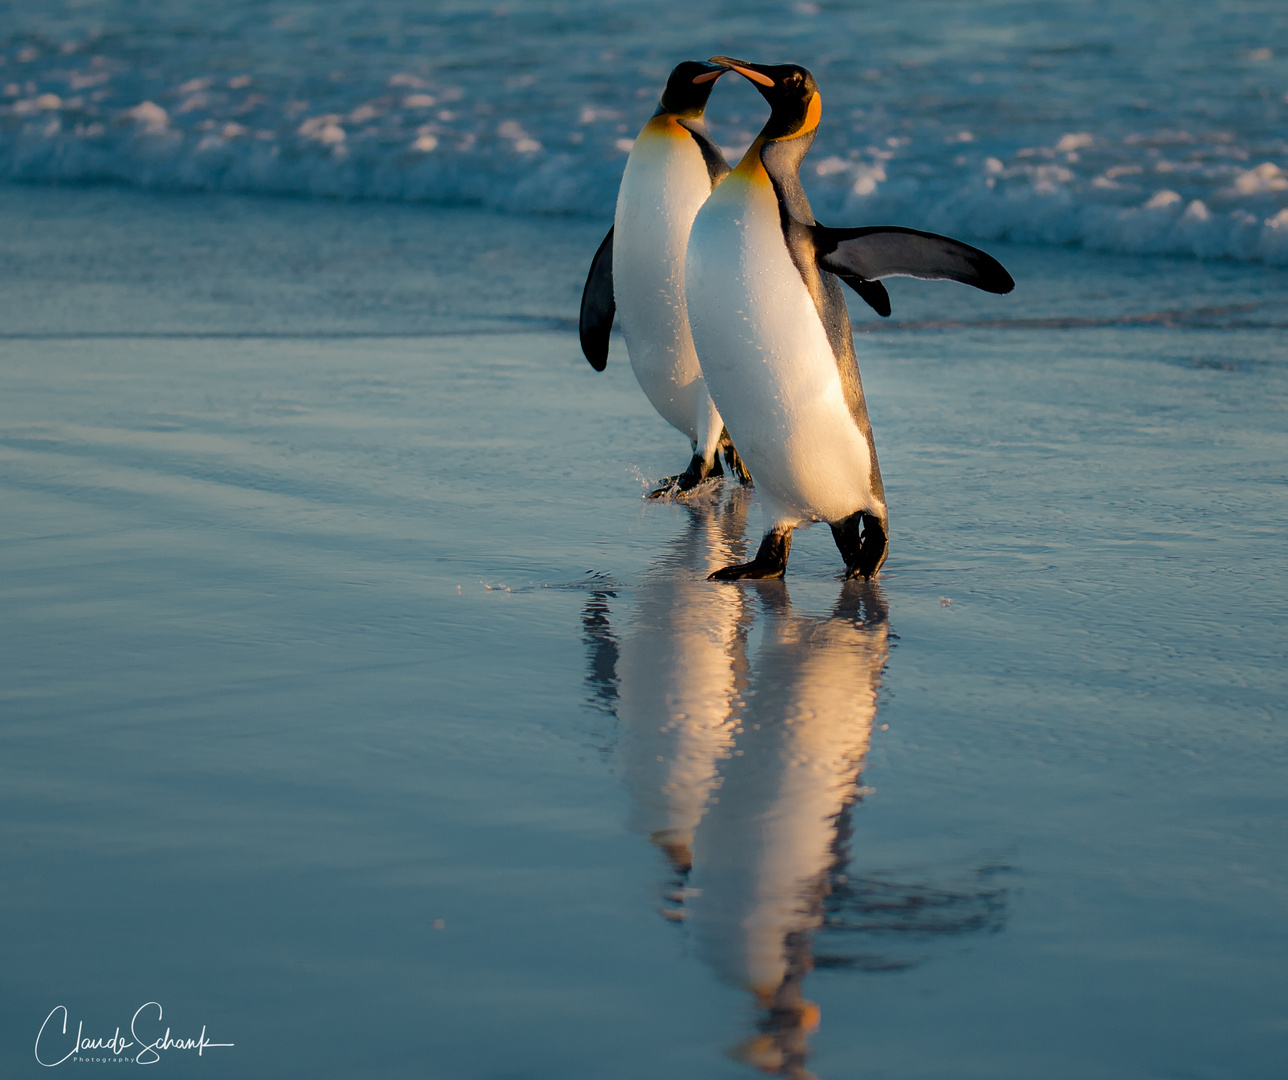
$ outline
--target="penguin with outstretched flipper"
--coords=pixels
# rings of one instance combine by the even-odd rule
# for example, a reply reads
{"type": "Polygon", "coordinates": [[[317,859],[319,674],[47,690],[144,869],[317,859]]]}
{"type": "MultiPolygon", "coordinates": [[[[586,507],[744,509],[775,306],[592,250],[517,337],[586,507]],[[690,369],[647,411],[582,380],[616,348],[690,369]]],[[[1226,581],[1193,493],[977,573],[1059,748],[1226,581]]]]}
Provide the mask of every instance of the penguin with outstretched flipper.
{"type": "Polygon", "coordinates": [[[686,258],[686,295],[693,338],[709,390],[756,481],[766,517],[763,539],[754,561],[717,570],[714,579],[773,578],[785,573],[793,528],[808,521],[828,521],[846,565],[846,577],[872,578],[889,552],[887,509],[848,316],[838,281],[844,281],[883,317],[891,310],[881,278],[896,276],[956,280],[996,294],[1010,292],[1015,282],[997,261],[982,251],[943,236],[895,227],[829,229],[815,222],[798,173],[819,124],[822,103],[813,75],[794,65],[762,66],[719,56],[713,59],[752,81],[773,108],[769,120],[738,165],[711,195],[693,221],[686,258]]]}
{"type": "Polygon", "coordinates": [[[625,337],[630,361],[641,388],[662,417],[690,438],[693,458],[684,473],[664,479],[650,496],[684,495],[710,476],[723,474],[718,454],[722,452],[730,471],[745,484],[751,479],[728,435],[707,390],[692,341],[685,302],[684,261],[690,226],[698,209],[729,172],[729,166],[708,133],[703,114],[714,83],[727,69],[721,64],[685,61],[673,69],[656,111],[635,140],[620,185],[614,224],[594,257],[583,294],[580,316],[581,349],[596,371],[606,368],[610,329],[616,316],[625,337]]]}

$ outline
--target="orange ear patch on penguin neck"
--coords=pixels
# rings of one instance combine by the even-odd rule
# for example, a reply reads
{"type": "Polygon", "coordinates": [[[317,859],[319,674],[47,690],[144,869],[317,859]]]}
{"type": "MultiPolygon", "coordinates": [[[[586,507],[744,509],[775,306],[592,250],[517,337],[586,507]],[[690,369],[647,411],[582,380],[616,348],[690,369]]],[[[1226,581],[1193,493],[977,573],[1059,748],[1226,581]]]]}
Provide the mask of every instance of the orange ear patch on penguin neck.
{"type": "Polygon", "coordinates": [[[821,117],[821,95],[815,92],[808,105],[805,118],[797,134],[802,135],[812,132],[818,127],[821,117]]]}

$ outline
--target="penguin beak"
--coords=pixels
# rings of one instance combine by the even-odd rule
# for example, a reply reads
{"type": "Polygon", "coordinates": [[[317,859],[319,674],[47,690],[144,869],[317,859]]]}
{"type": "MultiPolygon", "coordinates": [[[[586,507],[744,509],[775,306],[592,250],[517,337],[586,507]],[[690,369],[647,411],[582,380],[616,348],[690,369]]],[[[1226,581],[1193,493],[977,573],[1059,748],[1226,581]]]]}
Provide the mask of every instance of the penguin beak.
{"type": "Polygon", "coordinates": [[[715,64],[709,61],[714,69],[696,76],[692,81],[694,85],[704,84],[716,80],[730,68],[722,64],[715,64]]]}
{"type": "Polygon", "coordinates": [[[759,70],[757,66],[744,61],[737,60],[723,56],[715,56],[710,58],[709,62],[723,65],[727,69],[733,70],[742,75],[750,81],[763,87],[771,87],[775,85],[774,80],[759,70]]]}

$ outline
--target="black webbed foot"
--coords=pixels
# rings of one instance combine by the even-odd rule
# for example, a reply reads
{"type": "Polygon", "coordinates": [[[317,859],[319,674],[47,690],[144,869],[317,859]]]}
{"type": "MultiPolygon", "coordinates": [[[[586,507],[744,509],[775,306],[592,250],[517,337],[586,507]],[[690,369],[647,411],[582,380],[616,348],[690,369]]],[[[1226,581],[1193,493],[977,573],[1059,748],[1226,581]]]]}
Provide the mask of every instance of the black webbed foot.
{"type": "Polygon", "coordinates": [[[684,474],[677,474],[669,476],[663,477],[659,482],[657,486],[648,492],[645,498],[652,499],[659,499],[667,497],[673,494],[679,482],[684,474]]]}
{"type": "Polygon", "coordinates": [[[888,539],[885,520],[865,511],[858,511],[842,521],[831,526],[834,539],[846,563],[845,579],[858,578],[869,580],[877,573],[888,555],[888,539]]]}
{"type": "Polygon", "coordinates": [[[721,432],[720,440],[717,445],[717,453],[723,455],[731,477],[735,479],[744,486],[749,486],[753,483],[751,475],[733,443],[726,427],[721,432]]]}
{"type": "Polygon", "coordinates": [[[655,489],[649,492],[647,498],[652,499],[667,498],[683,498],[710,477],[722,476],[723,472],[718,454],[709,467],[700,455],[694,454],[687,469],[683,473],[663,478],[655,489]]]}
{"type": "Polygon", "coordinates": [[[784,575],[791,546],[792,530],[772,531],[764,536],[754,561],[725,567],[709,575],[708,580],[730,580],[749,579],[758,580],[780,578],[784,575]]]}

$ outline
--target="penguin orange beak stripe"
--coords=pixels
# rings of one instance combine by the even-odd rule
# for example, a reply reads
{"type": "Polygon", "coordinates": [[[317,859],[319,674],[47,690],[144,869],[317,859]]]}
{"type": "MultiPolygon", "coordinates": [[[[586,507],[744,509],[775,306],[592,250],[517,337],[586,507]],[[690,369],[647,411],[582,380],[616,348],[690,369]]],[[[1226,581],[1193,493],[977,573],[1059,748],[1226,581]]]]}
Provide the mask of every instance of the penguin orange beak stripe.
{"type": "Polygon", "coordinates": [[[725,73],[725,69],[704,73],[696,77],[692,80],[693,84],[701,84],[715,80],[725,73]]]}
{"type": "Polygon", "coordinates": [[[731,64],[730,66],[733,70],[759,85],[770,87],[775,85],[774,80],[763,74],[739,65],[731,64]]]}

